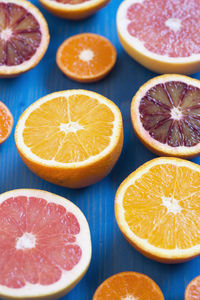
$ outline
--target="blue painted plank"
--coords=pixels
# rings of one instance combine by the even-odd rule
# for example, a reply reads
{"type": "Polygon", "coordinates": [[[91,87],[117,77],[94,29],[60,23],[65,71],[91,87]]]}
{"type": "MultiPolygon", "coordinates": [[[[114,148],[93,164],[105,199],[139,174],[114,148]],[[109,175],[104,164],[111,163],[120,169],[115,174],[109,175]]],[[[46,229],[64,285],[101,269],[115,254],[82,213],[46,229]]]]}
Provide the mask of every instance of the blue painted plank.
{"type": "MultiPolygon", "coordinates": [[[[93,254],[90,267],[84,279],[63,299],[70,300],[91,300],[94,292],[100,283],[108,277],[118,272],[130,270],[147,274],[159,284],[167,300],[182,300],[185,288],[189,281],[199,274],[200,264],[199,257],[187,263],[176,265],[166,265],[154,262],[146,258],[133,249],[124,238],[117,227],[114,215],[114,198],[117,189],[122,180],[139,166],[155,156],[140,143],[133,132],[130,117],[130,105],[132,97],[142,84],[156,75],[138,64],[124,52],[117,38],[115,19],[117,9],[121,1],[117,0],[112,0],[109,5],[93,16],[86,20],[78,22],[68,21],[54,17],[44,10],[37,1],[31,0],[40,9],[48,21],[51,37],[50,46],[44,58],[36,68],[16,79],[0,79],[0,99],[5,102],[12,111],[16,125],[18,119],[22,112],[33,102],[46,94],[56,91],[77,88],[81,88],[95,91],[114,101],[120,108],[123,116],[125,137],[123,152],[117,164],[108,177],[93,186],[79,190],[73,190],[56,186],[40,179],[30,172],[21,160],[17,152],[14,141],[14,129],[9,139],[0,147],[0,193],[17,188],[37,188],[46,190],[68,198],[81,208],[90,225],[93,248],[93,254]],[[111,40],[117,49],[118,55],[117,65],[108,77],[100,82],[92,84],[80,84],[67,79],[56,66],[55,57],[57,48],[67,37],[82,32],[94,32],[105,36],[111,40]]],[[[192,76],[200,79],[200,72],[192,76]]],[[[196,157],[195,162],[200,164],[200,159],[196,157]]]]}

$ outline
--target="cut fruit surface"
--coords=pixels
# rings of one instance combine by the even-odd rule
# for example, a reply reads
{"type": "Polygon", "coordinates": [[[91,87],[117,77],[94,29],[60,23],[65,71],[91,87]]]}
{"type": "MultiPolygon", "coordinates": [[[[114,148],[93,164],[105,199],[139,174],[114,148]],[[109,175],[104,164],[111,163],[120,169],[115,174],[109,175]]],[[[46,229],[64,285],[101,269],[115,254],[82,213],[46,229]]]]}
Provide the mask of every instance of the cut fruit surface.
{"type": "Polygon", "coordinates": [[[116,162],[121,152],[123,141],[123,129],[121,113],[118,108],[113,102],[102,96],[96,93],[84,90],[71,90],[54,93],[46,96],[32,104],[22,115],[17,125],[15,133],[15,139],[18,151],[22,158],[29,168],[39,176],[47,180],[60,185],[71,187],[82,187],[97,182],[103,178],[109,173],[116,162]]]}
{"type": "Polygon", "coordinates": [[[175,156],[189,158],[199,155],[200,151],[200,81],[181,75],[162,75],[149,81],[142,86],[133,98],[131,106],[131,117],[134,130],[141,141],[152,151],[159,155],[175,156]]]}
{"type": "Polygon", "coordinates": [[[44,7],[50,12],[56,16],[68,19],[72,19],[76,20],[83,19],[93,14],[97,11],[105,6],[110,0],[39,0],[44,7]]]}
{"type": "Polygon", "coordinates": [[[132,272],[123,272],[117,274],[110,277],[101,284],[96,291],[93,297],[93,300],[136,300],[164,300],[164,297],[160,289],[156,283],[152,279],[145,275],[140,273],[132,272]]]}
{"type": "Polygon", "coordinates": [[[146,256],[155,260],[168,263],[175,263],[185,261],[200,254],[200,239],[199,235],[200,225],[200,193],[199,189],[200,183],[200,166],[185,160],[174,158],[158,158],[148,162],[129,175],[125,181],[120,186],[117,192],[115,200],[115,209],[116,219],[120,229],[131,245],[146,256]]]}
{"type": "Polygon", "coordinates": [[[116,51],[114,47],[109,40],[99,35],[90,33],[85,33],[73,36],[64,41],[62,45],[58,48],[56,60],[58,66],[65,75],[76,81],[85,82],[92,82],[100,80],[108,74],[114,66],[116,59],[116,51]]]}
{"type": "Polygon", "coordinates": [[[14,76],[29,70],[37,65],[45,53],[47,49],[49,41],[49,35],[47,23],[38,9],[33,5],[27,1],[21,0],[0,0],[0,76],[5,77],[14,76]]]}
{"type": "Polygon", "coordinates": [[[85,218],[80,210],[73,203],[66,199],[48,192],[37,190],[22,189],[10,191],[0,195],[0,267],[1,271],[0,286],[0,295],[1,299],[57,299],[65,294],[78,283],[85,273],[89,265],[91,257],[91,244],[89,227],[85,218]]]}
{"type": "Polygon", "coordinates": [[[185,298],[183,299],[188,300],[199,300],[200,298],[200,276],[199,276],[195,278],[188,284],[188,285],[185,292],[185,298]]]}
{"type": "Polygon", "coordinates": [[[12,130],[13,124],[13,118],[11,113],[7,106],[1,102],[0,103],[0,144],[4,142],[9,136],[12,130]]]}
{"type": "Polygon", "coordinates": [[[187,74],[197,72],[200,68],[200,40],[198,34],[200,23],[200,18],[199,1],[193,0],[189,1],[175,0],[164,0],[159,3],[155,0],[124,0],[121,4],[118,10],[117,17],[117,26],[119,38],[125,50],[137,61],[149,69],[159,73],[178,73],[187,74]]]}

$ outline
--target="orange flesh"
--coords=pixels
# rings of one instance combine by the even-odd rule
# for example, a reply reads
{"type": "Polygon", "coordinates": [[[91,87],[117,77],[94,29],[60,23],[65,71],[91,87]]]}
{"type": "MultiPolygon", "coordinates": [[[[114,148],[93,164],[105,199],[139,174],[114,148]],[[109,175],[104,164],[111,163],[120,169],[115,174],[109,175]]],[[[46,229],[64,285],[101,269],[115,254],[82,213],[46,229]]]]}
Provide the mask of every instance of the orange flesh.
{"type": "Polygon", "coordinates": [[[200,193],[199,189],[200,179],[200,173],[185,167],[180,167],[170,164],[164,164],[151,167],[149,171],[136,180],[134,184],[130,185],[125,192],[123,200],[123,205],[125,212],[125,219],[131,231],[140,238],[145,240],[152,245],[158,248],[169,249],[186,249],[200,244],[200,236],[197,234],[200,230],[200,193]]]}
{"type": "Polygon", "coordinates": [[[188,284],[185,295],[185,300],[199,300],[200,298],[200,276],[197,277],[188,284]]]}
{"type": "Polygon", "coordinates": [[[92,78],[97,76],[101,74],[107,73],[114,65],[116,58],[116,52],[113,46],[109,41],[102,37],[98,35],[90,34],[81,34],[68,39],[64,42],[64,46],[63,46],[59,56],[58,63],[61,67],[61,70],[68,75],[79,78],[92,78]],[[89,56],[87,61],[87,53],[85,58],[83,53],[89,50],[89,56]],[[81,54],[83,54],[83,58],[81,60],[81,54]]]}
{"type": "Polygon", "coordinates": [[[130,272],[120,273],[113,276],[104,281],[102,285],[98,288],[92,300],[136,300],[164,300],[162,293],[157,285],[148,277],[138,273],[130,272]]]}
{"type": "Polygon", "coordinates": [[[85,160],[92,156],[96,155],[103,151],[110,143],[110,138],[113,133],[113,126],[114,116],[109,107],[101,103],[97,100],[84,95],[72,95],[67,98],[61,97],[48,101],[40,106],[40,108],[32,112],[25,122],[25,128],[23,132],[24,143],[29,147],[33,154],[34,154],[45,160],[54,160],[57,162],[65,163],[80,162],[85,160]]]}
{"type": "Polygon", "coordinates": [[[8,110],[5,105],[0,102],[0,143],[2,143],[9,135],[11,131],[13,124],[13,119],[11,114],[8,110]]]}

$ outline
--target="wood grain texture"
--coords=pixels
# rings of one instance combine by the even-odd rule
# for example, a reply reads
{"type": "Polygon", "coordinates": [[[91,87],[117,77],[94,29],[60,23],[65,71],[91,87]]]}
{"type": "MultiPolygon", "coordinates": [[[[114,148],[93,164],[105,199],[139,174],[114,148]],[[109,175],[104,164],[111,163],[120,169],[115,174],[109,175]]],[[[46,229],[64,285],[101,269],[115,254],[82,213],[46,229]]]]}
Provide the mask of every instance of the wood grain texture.
{"type": "MultiPolygon", "coordinates": [[[[10,109],[13,114],[15,126],[20,115],[32,102],[45,95],[54,91],[77,88],[81,88],[95,91],[111,99],[118,105],[122,112],[124,124],[125,140],[123,151],[118,163],[107,178],[95,185],[81,190],[71,190],[50,184],[32,174],[21,160],[17,152],[14,141],[14,129],[9,139],[0,147],[0,193],[17,188],[34,188],[43,189],[65,197],[74,202],[84,213],[89,223],[91,231],[93,248],[93,254],[90,268],[83,280],[63,299],[70,300],[91,300],[93,294],[100,283],[108,277],[118,272],[131,270],[144,273],[154,279],[161,288],[167,300],[183,300],[185,287],[200,271],[200,259],[196,258],[189,262],[178,265],[163,265],[152,261],[144,257],[132,248],[123,237],[117,226],[114,215],[114,197],[117,189],[122,180],[143,163],[156,157],[141,144],[133,132],[130,117],[130,105],[132,97],[143,83],[156,75],[138,64],[124,52],[118,40],[116,30],[116,12],[121,0],[112,0],[107,7],[88,19],[78,22],[68,21],[52,16],[41,7],[37,1],[30,1],[42,11],[48,22],[51,36],[50,46],[44,58],[36,68],[18,78],[6,80],[0,79],[0,98],[10,109]],[[112,41],[118,52],[117,64],[109,76],[100,82],[92,84],[80,84],[67,79],[56,66],[55,58],[57,48],[67,37],[82,32],[93,32],[103,35],[112,41]]],[[[200,158],[195,158],[193,162],[200,163],[200,158]]],[[[192,77],[200,78],[200,72],[192,77]]]]}

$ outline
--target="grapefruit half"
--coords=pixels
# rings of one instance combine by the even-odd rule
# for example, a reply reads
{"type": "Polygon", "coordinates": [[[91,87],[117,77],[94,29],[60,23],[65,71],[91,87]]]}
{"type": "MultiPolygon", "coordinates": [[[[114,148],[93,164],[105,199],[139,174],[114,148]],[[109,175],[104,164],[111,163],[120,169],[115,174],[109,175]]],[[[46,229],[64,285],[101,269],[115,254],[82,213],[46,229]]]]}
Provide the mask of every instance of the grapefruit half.
{"type": "Polygon", "coordinates": [[[191,158],[199,155],[200,151],[200,81],[186,76],[173,74],[174,75],[164,75],[156,77],[150,80],[141,87],[133,98],[131,105],[131,116],[133,127],[137,136],[150,150],[159,155],[174,156],[185,158],[191,158]]]}
{"type": "Polygon", "coordinates": [[[187,74],[197,72],[200,68],[200,39],[199,35],[200,19],[200,10],[199,8],[200,2],[195,0],[186,1],[178,0],[164,0],[160,1],[154,0],[124,0],[121,4],[118,10],[117,17],[117,27],[119,38],[124,48],[130,56],[149,69],[158,73],[178,73],[187,74]]]}
{"type": "Polygon", "coordinates": [[[36,66],[45,54],[49,43],[49,32],[47,23],[43,16],[35,6],[29,2],[24,0],[0,0],[0,77],[12,77],[25,72],[36,66]]]}
{"type": "Polygon", "coordinates": [[[61,297],[74,287],[84,275],[89,265],[91,257],[91,246],[90,233],[87,221],[81,211],[73,203],[66,199],[51,193],[39,190],[23,189],[8,191],[0,195],[0,268],[1,272],[0,281],[0,299],[57,299],[61,297]]]}

